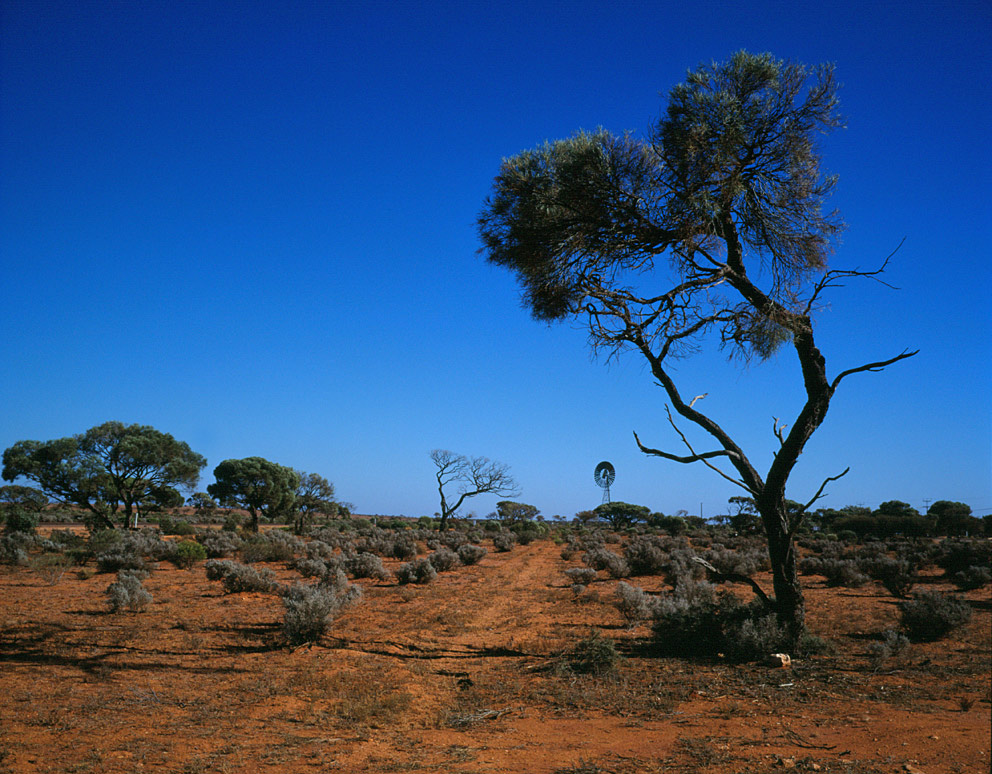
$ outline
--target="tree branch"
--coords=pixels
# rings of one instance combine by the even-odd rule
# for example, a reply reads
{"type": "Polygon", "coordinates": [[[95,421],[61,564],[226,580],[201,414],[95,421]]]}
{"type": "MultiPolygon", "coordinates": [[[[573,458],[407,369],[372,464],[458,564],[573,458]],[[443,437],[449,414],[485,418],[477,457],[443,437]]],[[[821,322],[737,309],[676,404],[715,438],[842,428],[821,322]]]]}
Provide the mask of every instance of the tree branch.
{"type": "Polygon", "coordinates": [[[831,385],[831,390],[834,391],[843,379],[850,375],[861,372],[877,372],[892,364],[901,360],[909,358],[919,353],[919,350],[910,351],[906,350],[896,356],[887,360],[864,365],[844,371],[835,378],[831,385]]]}

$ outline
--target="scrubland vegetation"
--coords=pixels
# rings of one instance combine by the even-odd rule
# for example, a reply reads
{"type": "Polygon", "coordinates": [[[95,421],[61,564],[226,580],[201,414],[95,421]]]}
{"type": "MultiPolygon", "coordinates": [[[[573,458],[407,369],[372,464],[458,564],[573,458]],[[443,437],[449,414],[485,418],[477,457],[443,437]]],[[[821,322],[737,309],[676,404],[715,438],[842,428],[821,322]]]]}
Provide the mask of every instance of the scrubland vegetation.
{"type": "MultiPolygon", "coordinates": [[[[232,527],[236,512],[214,512],[213,521],[167,535],[156,527],[88,532],[59,526],[10,530],[0,540],[5,694],[11,698],[0,718],[0,766],[8,771],[130,771],[139,760],[162,771],[765,771],[784,766],[806,771],[887,772],[919,763],[922,771],[966,771],[983,757],[989,741],[990,541],[984,537],[898,537],[847,541],[833,533],[808,533],[798,539],[812,626],[793,649],[770,606],[756,591],[769,587],[767,549],[760,535],[740,535],[730,525],[668,529],[638,523],[615,531],[607,522],[544,523],[535,519],[456,523],[441,532],[425,520],[336,518],[296,536],[291,525],[254,532],[232,527]],[[854,713],[873,720],[842,737],[843,719],[854,713]],[[774,669],[766,663],[772,653],[788,652],[792,669],[774,669]],[[241,713],[261,721],[260,737],[235,723],[241,713]],[[194,746],[169,741],[177,728],[198,740],[194,746]],[[772,722],[781,730],[774,739],[760,730],[772,722]],[[155,716],[136,715],[146,705],[155,716]]],[[[169,533],[182,521],[180,512],[164,520],[169,533]]]]}

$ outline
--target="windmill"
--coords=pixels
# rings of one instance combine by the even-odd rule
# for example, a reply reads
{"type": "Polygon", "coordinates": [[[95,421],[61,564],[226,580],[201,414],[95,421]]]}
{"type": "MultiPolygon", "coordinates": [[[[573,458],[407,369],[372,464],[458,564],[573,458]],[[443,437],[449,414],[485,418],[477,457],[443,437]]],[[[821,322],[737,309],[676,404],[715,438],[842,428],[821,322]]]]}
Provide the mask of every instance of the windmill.
{"type": "Polygon", "coordinates": [[[596,467],[594,473],[594,479],[597,485],[604,489],[603,503],[610,503],[610,487],[615,479],[615,470],[613,465],[607,461],[602,461],[596,467]]]}

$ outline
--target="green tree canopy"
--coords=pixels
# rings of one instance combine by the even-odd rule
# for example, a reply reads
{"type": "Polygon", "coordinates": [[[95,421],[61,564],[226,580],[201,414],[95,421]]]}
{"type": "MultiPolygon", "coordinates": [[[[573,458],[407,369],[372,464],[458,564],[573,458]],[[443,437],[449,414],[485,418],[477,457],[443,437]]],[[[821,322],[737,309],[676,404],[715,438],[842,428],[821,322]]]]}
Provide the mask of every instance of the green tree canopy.
{"type": "Polygon", "coordinates": [[[646,521],[651,514],[650,508],[618,501],[600,504],[593,512],[597,518],[607,521],[615,529],[621,529],[642,521],[646,521]]]}
{"type": "Polygon", "coordinates": [[[294,521],[294,529],[297,534],[302,534],[308,524],[316,514],[335,515],[339,512],[338,505],[335,501],[335,490],[333,484],[323,477],[315,473],[306,473],[302,471],[296,471],[300,481],[297,486],[294,506],[296,513],[296,517],[294,521]]]}
{"type": "Polygon", "coordinates": [[[19,441],[5,451],[3,457],[3,478],[11,482],[20,476],[35,482],[45,494],[64,503],[76,505],[88,511],[92,527],[115,528],[117,518],[124,525],[131,525],[141,504],[174,504],[178,489],[193,490],[207,461],[186,444],[152,427],[111,421],[90,429],[82,434],[50,441],[19,441]]]}
{"type": "Polygon", "coordinates": [[[498,501],[496,508],[496,514],[498,519],[505,524],[510,525],[517,523],[536,519],[540,512],[536,506],[512,501],[498,501]]]}
{"type": "Polygon", "coordinates": [[[249,529],[258,533],[260,519],[273,520],[291,514],[295,504],[296,490],[300,482],[299,474],[291,468],[283,466],[260,457],[250,457],[241,459],[228,459],[219,464],[214,471],[215,482],[207,487],[208,493],[226,506],[238,507],[247,510],[251,518],[249,529]]]}

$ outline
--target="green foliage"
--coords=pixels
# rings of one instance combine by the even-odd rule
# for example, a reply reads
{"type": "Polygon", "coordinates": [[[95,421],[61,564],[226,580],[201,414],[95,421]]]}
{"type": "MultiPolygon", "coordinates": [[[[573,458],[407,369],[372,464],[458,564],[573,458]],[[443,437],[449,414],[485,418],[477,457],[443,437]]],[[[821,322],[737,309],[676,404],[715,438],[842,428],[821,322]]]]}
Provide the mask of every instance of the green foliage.
{"type": "Polygon", "coordinates": [[[291,514],[295,504],[297,488],[300,482],[299,474],[292,469],[259,457],[251,457],[242,459],[228,459],[219,464],[214,470],[215,482],[207,487],[208,493],[227,506],[245,508],[251,515],[250,530],[258,533],[260,517],[271,521],[291,514]]]}
{"type": "Polygon", "coordinates": [[[317,515],[330,516],[335,516],[339,514],[338,504],[334,500],[335,493],[334,486],[325,478],[317,474],[298,471],[299,482],[296,489],[294,506],[296,510],[296,517],[294,521],[294,528],[297,534],[303,534],[317,515]]]}
{"type": "Polygon", "coordinates": [[[190,569],[197,561],[202,561],[207,559],[207,552],[204,546],[197,542],[189,541],[182,541],[177,544],[173,553],[170,558],[174,565],[181,569],[190,569]]]}
{"type": "Polygon", "coordinates": [[[602,676],[615,672],[622,658],[619,653],[613,640],[602,636],[596,631],[578,642],[565,654],[564,662],[571,671],[582,674],[590,674],[602,676]]]}
{"type": "Polygon", "coordinates": [[[964,503],[943,500],[932,503],[928,511],[928,516],[936,518],[936,530],[938,534],[952,536],[971,534],[979,534],[983,532],[980,520],[973,517],[970,506],[964,503]]]}
{"type": "Polygon", "coordinates": [[[504,525],[512,525],[520,522],[531,521],[535,520],[539,513],[538,509],[532,505],[510,501],[501,501],[497,503],[496,516],[504,525]]]}
{"type": "Polygon", "coordinates": [[[650,508],[618,501],[614,502],[604,503],[593,510],[595,517],[606,521],[615,529],[623,529],[636,523],[646,521],[651,514],[650,508]]]}
{"type": "Polygon", "coordinates": [[[184,443],[149,426],[108,422],[75,436],[48,441],[19,441],[5,451],[3,457],[3,479],[12,481],[21,475],[37,484],[45,494],[63,502],[86,509],[95,528],[113,528],[117,518],[126,526],[141,504],[167,505],[176,503],[177,488],[192,490],[207,461],[184,443]]]}

